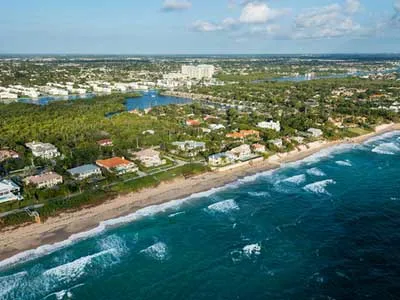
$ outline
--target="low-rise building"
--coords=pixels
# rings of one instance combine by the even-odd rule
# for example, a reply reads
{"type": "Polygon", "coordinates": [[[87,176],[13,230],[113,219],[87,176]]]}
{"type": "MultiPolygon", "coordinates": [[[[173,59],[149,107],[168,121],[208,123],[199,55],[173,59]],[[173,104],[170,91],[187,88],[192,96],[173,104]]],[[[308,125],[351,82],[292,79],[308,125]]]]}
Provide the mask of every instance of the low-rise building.
{"type": "Polygon", "coordinates": [[[229,151],[228,152],[233,155],[236,159],[241,160],[246,159],[250,157],[252,153],[250,146],[246,144],[244,144],[242,145],[232,149],[229,151]]]}
{"type": "Polygon", "coordinates": [[[189,126],[199,126],[201,124],[200,121],[196,120],[186,120],[186,125],[189,126]]]}
{"type": "Polygon", "coordinates": [[[160,156],[160,152],[157,151],[153,149],[146,149],[135,153],[135,155],[140,162],[147,168],[159,166],[165,164],[166,164],[166,160],[162,160],[160,156]]]}
{"type": "Polygon", "coordinates": [[[28,177],[24,179],[25,184],[29,185],[33,185],[40,189],[43,188],[51,188],[63,182],[63,180],[62,176],[54,172],[48,172],[42,174],[28,177]]]}
{"type": "Polygon", "coordinates": [[[137,168],[136,164],[122,157],[113,157],[113,158],[102,160],[97,160],[96,163],[98,166],[106,169],[109,171],[117,174],[120,175],[128,173],[133,173],[138,171],[138,166],[137,168]]]}
{"type": "Polygon", "coordinates": [[[210,129],[214,131],[214,130],[218,130],[225,129],[225,126],[222,124],[210,124],[209,127],[210,129]]]}
{"type": "Polygon", "coordinates": [[[4,180],[0,181],[0,203],[4,203],[12,201],[19,201],[23,200],[23,198],[20,194],[20,187],[12,181],[10,180],[4,180]]]}
{"type": "Polygon", "coordinates": [[[109,147],[113,146],[113,141],[110,139],[104,139],[97,141],[97,144],[102,147],[109,147]]]}
{"type": "Polygon", "coordinates": [[[253,144],[252,147],[254,152],[257,153],[262,153],[266,152],[266,148],[265,145],[260,144],[256,143],[258,144],[253,144]]]}
{"type": "Polygon", "coordinates": [[[315,138],[319,138],[319,137],[323,136],[323,131],[321,129],[311,128],[306,131],[311,135],[311,136],[315,138]]]}
{"type": "Polygon", "coordinates": [[[55,158],[60,156],[60,153],[57,148],[53,145],[49,143],[36,142],[34,141],[25,145],[32,151],[33,156],[38,157],[40,157],[46,159],[50,159],[55,158]]]}
{"type": "Polygon", "coordinates": [[[191,141],[187,141],[179,142],[181,141],[175,142],[173,142],[172,145],[176,147],[179,151],[186,152],[188,155],[189,156],[193,157],[197,155],[199,153],[206,150],[206,144],[203,142],[193,141],[189,140],[191,141]]]}
{"type": "Polygon", "coordinates": [[[274,140],[270,140],[267,142],[273,145],[278,148],[282,148],[283,147],[283,143],[282,139],[272,139],[274,140]]]}
{"type": "Polygon", "coordinates": [[[242,130],[238,132],[229,133],[225,136],[228,138],[239,139],[243,139],[247,137],[253,136],[259,138],[260,136],[260,135],[259,131],[253,130],[242,130]]]}
{"type": "Polygon", "coordinates": [[[267,122],[259,122],[257,126],[258,127],[260,128],[274,130],[278,132],[281,131],[281,126],[279,121],[275,122],[274,121],[271,121],[267,122]]]}
{"type": "Polygon", "coordinates": [[[100,167],[97,166],[93,164],[86,164],[88,165],[83,165],[75,168],[69,169],[68,172],[69,173],[75,178],[81,180],[94,176],[101,176],[102,174],[100,167]]]}
{"type": "Polygon", "coordinates": [[[228,152],[222,152],[224,153],[219,153],[211,155],[208,157],[208,161],[211,166],[218,166],[230,164],[234,162],[235,162],[236,158],[234,155],[228,152]]]}
{"type": "Polygon", "coordinates": [[[19,158],[19,154],[16,152],[11,150],[7,150],[8,149],[4,150],[0,150],[0,162],[10,159],[17,159],[19,158]]]}

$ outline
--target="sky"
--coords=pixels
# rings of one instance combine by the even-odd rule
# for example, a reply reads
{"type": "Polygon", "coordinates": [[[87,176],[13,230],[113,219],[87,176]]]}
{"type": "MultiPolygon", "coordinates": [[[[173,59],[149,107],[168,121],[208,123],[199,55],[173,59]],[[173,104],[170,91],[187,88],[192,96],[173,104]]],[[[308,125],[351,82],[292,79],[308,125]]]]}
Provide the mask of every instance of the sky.
{"type": "Polygon", "coordinates": [[[342,53],[400,53],[400,0],[205,0],[70,0],[66,1],[48,0],[0,0],[0,53],[15,54],[202,54],[255,54],[342,53]]]}

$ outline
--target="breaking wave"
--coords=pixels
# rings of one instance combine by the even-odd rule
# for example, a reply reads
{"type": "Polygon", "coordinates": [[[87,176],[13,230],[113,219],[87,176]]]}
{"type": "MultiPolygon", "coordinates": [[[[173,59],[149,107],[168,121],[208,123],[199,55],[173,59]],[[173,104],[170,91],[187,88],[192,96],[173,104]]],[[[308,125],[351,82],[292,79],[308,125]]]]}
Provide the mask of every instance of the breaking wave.
{"type": "Polygon", "coordinates": [[[340,166],[351,167],[352,165],[352,163],[348,160],[345,160],[341,161],[336,161],[335,163],[340,166]]]}
{"type": "Polygon", "coordinates": [[[396,144],[392,142],[390,143],[383,143],[376,147],[372,149],[372,152],[380,154],[389,155],[394,155],[399,152],[400,152],[400,147],[396,144]]]}
{"type": "Polygon", "coordinates": [[[325,180],[313,183],[306,185],[303,189],[306,191],[318,194],[325,194],[329,195],[329,194],[326,189],[327,186],[332,184],[336,184],[336,182],[334,180],[330,179],[326,180],[325,180]]]}
{"type": "Polygon", "coordinates": [[[227,200],[226,200],[212,204],[207,207],[207,209],[211,211],[223,213],[227,213],[231,211],[238,210],[240,209],[238,205],[235,200],[231,199],[227,200]]]}
{"type": "Polygon", "coordinates": [[[258,244],[245,245],[247,246],[243,247],[243,252],[247,257],[251,257],[253,255],[260,255],[261,251],[261,245],[257,243],[258,244]]]}
{"type": "Polygon", "coordinates": [[[75,281],[79,279],[83,276],[87,274],[87,269],[91,267],[96,263],[104,267],[109,266],[117,261],[116,249],[109,249],[90,255],[83,257],[69,263],[55,267],[45,271],[43,275],[53,281],[67,283],[75,281]]]}
{"type": "Polygon", "coordinates": [[[308,170],[307,169],[307,174],[314,176],[321,177],[326,176],[326,174],[324,172],[317,168],[312,168],[308,170]]]}
{"type": "Polygon", "coordinates": [[[290,177],[281,181],[282,182],[290,183],[298,185],[304,183],[306,180],[306,175],[304,174],[300,174],[302,175],[298,175],[290,177]]]}
{"type": "Polygon", "coordinates": [[[25,277],[29,274],[26,272],[21,272],[19,273],[13,274],[8,276],[0,277],[0,299],[6,299],[6,295],[8,295],[13,290],[18,288],[22,281],[24,277],[25,277]]]}
{"type": "Polygon", "coordinates": [[[166,244],[162,242],[156,242],[158,243],[152,245],[147,248],[140,251],[140,253],[144,253],[145,254],[151,258],[156,259],[154,260],[162,261],[166,259],[168,252],[168,248],[166,244]]]}
{"type": "Polygon", "coordinates": [[[248,195],[254,197],[269,197],[271,196],[269,192],[248,192],[248,195]]]}

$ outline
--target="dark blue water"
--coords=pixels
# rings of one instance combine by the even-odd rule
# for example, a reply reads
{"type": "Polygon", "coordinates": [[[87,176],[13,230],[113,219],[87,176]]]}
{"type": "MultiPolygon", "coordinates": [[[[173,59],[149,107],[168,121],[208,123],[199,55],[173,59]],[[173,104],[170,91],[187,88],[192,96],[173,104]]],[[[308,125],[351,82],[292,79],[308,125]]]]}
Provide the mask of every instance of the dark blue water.
{"type": "Polygon", "coordinates": [[[248,177],[222,188],[140,211],[127,217],[106,222],[93,231],[72,238],[68,241],[24,254],[25,258],[40,256],[21,264],[4,267],[17,258],[0,263],[3,268],[0,272],[0,299],[227,299],[400,299],[400,133],[373,140],[363,145],[349,145],[322,152],[298,163],[288,165],[278,170],[248,177]]]}
{"type": "Polygon", "coordinates": [[[168,96],[162,96],[157,93],[158,92],[152,91],[142,93],[142,97],[132,98],[127,99],[126,103],[126,107],[128,111],[138,109],[142,110],[150,108],[156,106],[160,106],[172,104],[187,104],[192,103],[191,99],[180,98],[168,96]]]}

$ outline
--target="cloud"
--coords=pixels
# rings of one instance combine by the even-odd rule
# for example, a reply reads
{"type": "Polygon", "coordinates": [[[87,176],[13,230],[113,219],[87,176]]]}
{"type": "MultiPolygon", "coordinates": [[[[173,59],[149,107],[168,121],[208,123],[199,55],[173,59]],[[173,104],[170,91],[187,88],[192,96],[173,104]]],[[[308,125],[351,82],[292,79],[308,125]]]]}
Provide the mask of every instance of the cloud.
{"type": "Polygon", "coordinates": [[[345,7],[346,12],[350,14],[354,14],[358,12],[359,12],[360,8],[361,8],[361,4],[360,0],[346,0],[345,7]]]}
{"type": "Polygon", "coordinates": [[[400,0],[395,0],[394,3],[394,8],[397,13],[400,13],[400,0]]]}
{"type": "Polygon", "coordinates": [[[338,4],[334,4],[317,8],[309,9],[297,16],[295,20],[295,25],[292,36],[295,39],[308,39],[312,38],[316,39],[327,38],[335,38],[354,34],[361,29],[361,26],[355,22],[353,20],[348,14],[349,13],[359,9],[355,3],[356,1],[351,0],[346,2],[344,7],[338,4]],[[352,3],[349,7],[350,2],[352,3]]]}
{"type": "Polygon", "coordinates": [[[166,12],[177,11],[186,10],[191,8],[192,7],[192,3],[190,1],[184,0],[165,0],[163,4],[162,10],[166,12]]]}
{"type": "Polygon", "coordinates": [[[283,11],[273,9],[269,7],[266,3],[258,2],[248,2],[244,7],[241,14],[239,19],[241,23],[254,24],[258,24],[265,23],[274,19],[278,17],[283,14],[283,11]]]}
{"type": "Polygon", "coordinates": [[[227,18],[222,21],[222,22],[218,23],[205,21],[201,21],[201,20],[197,21],[192,25],[192,29],[196,31],[203,32],[204,32],[226,31],[235,29],[237,27],[238,23],[235,19],[231,18],[227,18]]]}

